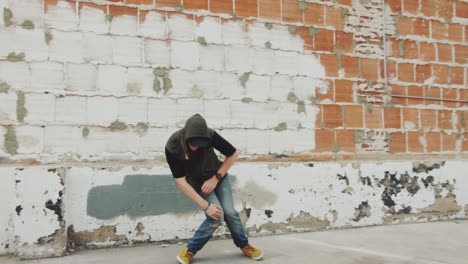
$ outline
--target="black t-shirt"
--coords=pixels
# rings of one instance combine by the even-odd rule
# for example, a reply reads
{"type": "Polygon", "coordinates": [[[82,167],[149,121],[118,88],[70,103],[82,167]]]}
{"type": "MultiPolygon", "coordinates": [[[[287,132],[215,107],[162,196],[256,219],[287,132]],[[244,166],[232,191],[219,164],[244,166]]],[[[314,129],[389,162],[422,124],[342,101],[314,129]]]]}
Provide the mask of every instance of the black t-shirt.
{"type": "MultiPolygon", "coordinates": [[[[177,159],[175,156],[170,153],[165,148],[166,159],[168,163],[174,178],[180,178],[186,176],[184,160],[177,159]]],[[[216,132],[215,131],[212,140],[212,146],[221,153],[227,157],[228,157],[234,154],[236,150],[231,144],[216,132]]]]}

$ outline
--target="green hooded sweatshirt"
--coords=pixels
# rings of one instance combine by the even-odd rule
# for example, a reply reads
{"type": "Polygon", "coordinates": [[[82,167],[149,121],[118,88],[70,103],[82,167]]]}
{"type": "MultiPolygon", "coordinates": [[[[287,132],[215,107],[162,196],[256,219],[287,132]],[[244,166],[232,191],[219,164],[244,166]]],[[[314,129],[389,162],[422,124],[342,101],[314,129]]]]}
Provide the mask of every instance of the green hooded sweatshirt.
{"type": "Polygon", "coordinates": [[[222,163],[217,157],[211,144],[214,133],[214,130],[207,127],[206,121],[199,114],[195,114],[187,120],[184,128],[175,132],[169,139],[166,145],[167,151],[179,160],[184,160],[185,172],[187,181],[196,191],[200,191],[202,184],[214,175],[220,167],[222,163]],[[195,151],[191,151],[188,145],[188,139],[193,137],[203,137],[209,139],[210,142],[207,148],[199,148],[195,151]]]}

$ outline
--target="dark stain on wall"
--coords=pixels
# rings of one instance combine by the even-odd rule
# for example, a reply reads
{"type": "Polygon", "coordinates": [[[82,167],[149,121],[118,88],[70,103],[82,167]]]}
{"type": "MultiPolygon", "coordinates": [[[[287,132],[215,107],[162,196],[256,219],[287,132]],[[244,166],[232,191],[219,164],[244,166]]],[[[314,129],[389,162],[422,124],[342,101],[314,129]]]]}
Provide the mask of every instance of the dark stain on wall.
{"type": "Polygon", "coordinates": [[[337,174],[339,180],[345,180],[347,186],[348,184],[349,186],[349,180],[345,174],[344,176],[340,174],[337,174]]]}
{"type": "Polygon", "coordinates": [[[154,215],[161,215],[169,213],[190,213],[200,209],[195,204],[180,191],[171,175],[127,175],[124,180],[122,185],[117,185],[97,186],[91,189],[88,194],[87,205],[87,214],[98,219],[109,219],[125,214],[131,217],[138,217],[154,215]]]}
{"type": "Polygon", "coordinates": [[[434,182],[434,178],[433,176],[429,176],[425,178],[422,178],[421,180],[423,183],[426,189],[430,184],[432,186],[434,182]]]}
{"type": "MultiPolygon", "coordinates": [[[[55,203],[54,204],[52,200],[48,200],[45,204],[45,207],[50,210],[54,211],[55,213],[58,217],[58,221],[61,222],[62,222],[63,218],[62,207],[62,199],[60,198],[59,197],[55,203]]],[[[61,194],[60,195],[61,197],[61,194]]]]}
{"type": "Polygon", "coordinates": [[[416,194],[420,188],[418,181],[418,176],[411,177],[407,172],[400,175],[400,177],[397,176],[398,173],[392,174],[386,170],[384,178],[378,182],[380,186],[384,186],[385,188],[382,194],[382,201],[387,207],[391,208],[396,204],[391,197],[397,195],[400,191],[405,189],[412,195],[416,194]]]}
{"type": "Polygon", "coordinates": [[[444,167],[445,162],[441,162],[441,164],[436,163],[431,166],[428,166],[422,163],[420,163],[417,167],[413,167],[413,172],[417,173],[421,173],[423,172],[427,173],[435,169],[440,169],[443,165],[444,167]]]}
{"type": "Polygon", "coordinates": [[[269,209],[265,210],[265,215],[269,218],[271,218],[273,213],[273,211],[271,210],[267,210],[269,209]]]}
{"type": "Polygon", "coordinates": [[[17,215],[20,216],[20,214],[22,210],[23,209],[21,205],[18,205],[16,208],[17,215]]]}

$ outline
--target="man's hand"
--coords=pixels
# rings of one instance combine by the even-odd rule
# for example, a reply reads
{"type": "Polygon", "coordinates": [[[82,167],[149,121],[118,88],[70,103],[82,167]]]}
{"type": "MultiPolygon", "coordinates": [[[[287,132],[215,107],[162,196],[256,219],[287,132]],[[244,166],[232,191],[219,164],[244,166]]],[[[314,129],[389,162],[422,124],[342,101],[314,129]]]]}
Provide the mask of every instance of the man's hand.
{"type": "Polygon", "coordinates": [[[222,209],[219,205],[214,204],[210,204],[206,210],[207,211],[205,211],[207,215],[216,220],[218,220],[224,213],[222,209]]]}
{"type": "Polygon", "coordinates": [[[206,181],[204,183],[201,188],[202,193],[206,195],[207,195],[213,191],[216,187],[219,181],[214,175],[213,177],[206,181]]]}

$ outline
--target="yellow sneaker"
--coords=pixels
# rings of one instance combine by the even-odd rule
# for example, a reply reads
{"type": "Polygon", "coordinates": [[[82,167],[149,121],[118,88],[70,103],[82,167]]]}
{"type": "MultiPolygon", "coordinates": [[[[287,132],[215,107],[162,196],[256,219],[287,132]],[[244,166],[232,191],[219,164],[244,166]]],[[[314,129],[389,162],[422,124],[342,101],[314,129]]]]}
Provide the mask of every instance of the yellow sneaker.
{"type": "Polygon", "coordinates": [[[180,264],[190,264],[193,258],[194,255],[195,254],[190,251],[187,250],[189,249],[185,246],[184,246],[176,258],[180,264]]]}
{"type": "Polygon", "coordinates": [[[241,248],[241,250],[245,256],[249,257],[255,260],[259,260],[263,258],[263,254],[264,255],[262,250],[255,248],[249,244],[249,245],[245,246],[247,247],[241,248]]]}

